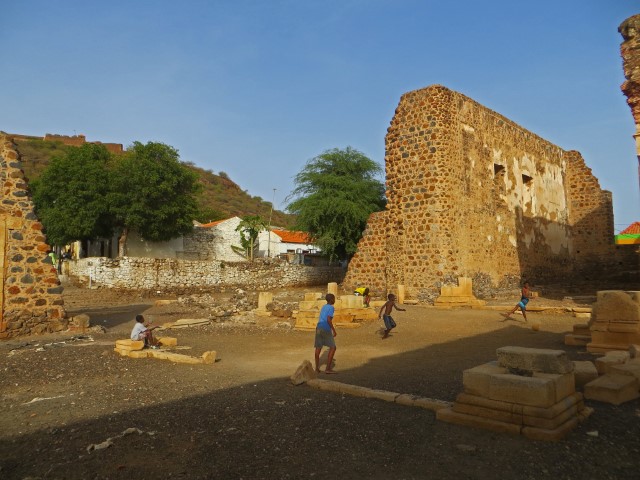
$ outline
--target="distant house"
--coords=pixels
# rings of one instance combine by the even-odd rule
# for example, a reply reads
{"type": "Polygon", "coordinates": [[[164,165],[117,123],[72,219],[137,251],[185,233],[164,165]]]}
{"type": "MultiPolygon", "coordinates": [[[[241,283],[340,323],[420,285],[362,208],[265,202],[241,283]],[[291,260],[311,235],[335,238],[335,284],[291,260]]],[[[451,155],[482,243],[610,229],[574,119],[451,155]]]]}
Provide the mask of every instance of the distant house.
{"type": "Polygon", "coordinates": [[[274,245],[272,257],[285,254],[302,254],[300,253],[310,254],[317,253],[320,249],[315,245],[314,245],[311,238],[308,233],[299,231],[292,231],[280,229],[272,229],[272,241],[274,245]]]}
{"type": "Polygon", "coordinates": [[[629,245],[640,244],[640,222],[635,222],[615,236],[615,243],[619,245],[629,245]]]}
{"type": "MultiPolygon", "coordinates": [[[[179,258],[187,260],[217,260],[234,262],[247,260],[241,250],[241,235],[237,229],[242,221],[238,216],[203,224],[194,221],[193,231],[180,237],[164,242],[153,242],[144,240],[134,232],[130,232],[127,240],[126,253],[127,257],[168,258],[179,258]]],[[[259,233],[256,251],[253,258],[268,257],[279,257],[295,263],[303,263],[303,256],[317,254],[320,250],[312,243],[308,233],[281,229],[272,229],[270,233],[266,230],[259,233]]],[[[82,253],[78,256],[104,256],[113,258],[117,256],[118,239],[116,235],[113,239],[79,244],[76,251],[82,253]]]]}
{"type": "Polygon", "coordinates": [[[232,247],[241,247],[241,238],[240,233],[236,230],[242,220],[239,217],[235,216],[230,218],[216,221],[204,224],[195,223],[193,232],[183,237],[183,253],[179,256],[186,259],[210,260],[214,259],[228,261],[241,261],[246,260],[244,256],[232,247]]]}

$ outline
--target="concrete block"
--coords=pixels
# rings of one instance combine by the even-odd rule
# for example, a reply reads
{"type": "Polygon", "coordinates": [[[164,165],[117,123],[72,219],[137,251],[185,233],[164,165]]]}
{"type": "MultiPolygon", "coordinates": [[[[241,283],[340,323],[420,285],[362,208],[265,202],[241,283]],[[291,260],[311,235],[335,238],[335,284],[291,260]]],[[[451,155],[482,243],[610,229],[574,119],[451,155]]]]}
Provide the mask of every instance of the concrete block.
{"type": "Polygon", "coordinates": [[[590,313],[592,312],[592,308],[590,307],[573,307],[571,310],[575,313],[590,313]]]}
{"type": "Polygon", "coordinates": [[[589,319],[591,318],[591,314],[590,312],[588,313],[574,312],[574,316],[577,318],[589,319]]]}
{"type": "Polygon", "coordinates": [[[416,399],[414,405],[417,407],[433,411],[438,411],[442,409],[451,408],[452,404],[451,402],[444,401],[425,397],[421,397],[416,399]]]}
{"type": "Polygon", "coordinates": [[[564,344],[570,346],[585,346],[591,341],[591,337],[592,336],[588,335],[566,334],[564,338],[564,344]]]}
{"type": "Polygon", "coordinates": [[[294,373],[290,378],[291,383],[294,385],[299,385],[304,383],[311,379],[317,378],[317,374],[313,366],[309,360],[304,360],[294,373]]]}
{"type": "Polygon", "coordinates": [[[357,397],[367,397],[368,393],[370,389],[360,386],[353,385],[341,383],[339,383],[339,392],[343,394],[352,396],[357,397]]]}
{"type": "Polygon", "coordinates": [[[592,316],[599,321],[617,321],[624,320],[640,322],[640,304],[634,296],[623,291],[610,290],[608,291],[599,291],[597,294],[597,300],[592,309],[592,316]]]}
{"type": "Polygon", "coordinates": [[[217,356],[217,352],[215,351],[207,351],[202,354],[201,360],[202,359],[202,364],[211,364],[215,363],[217,356]]]}
{"type": "Polygon", "coordinates": [[[475,395],[471,395],[466,393],[460,393],[456,398],[456,404],[465,404],[470,405],[517,414],[518,415],[522,415],[523,405],[494,400],[488,398],[475,395]]]}
{"type": "Polygon", "coordinates": [[[640,363],[626,363],[619,365],[613,365],[609,367],[610,373],[615,374],[625,375],[629,375],[634,377],[640,381],[640,363]]]}
{"type": "Polygon", "coordinates": [[[120,340],[116,340],[116,347],[123,349],[132,350],[142,350],[144,347],[144,341],[140,340],[122,339],[120,340]]]}
{"type": "Polygon", "coordinates": [[[574,373],[560,374],[550,374],[535,372],[533,375],[534,378],[541,378],[550,379],[553,383],[555,394],[555,399],[554,404],[569,396],[575,393],[575,378],[574,373]]]}
{"type": "Polygon", "coordinates": [[[614,374],[606,374],[591,382],[585,385],[584,390],[584,396],[588,399],[619,405],[628,401],[634,400],[640,396],[638,380],[634,376],[614,374]]]}
{"type": "Polygon", "coordinates": [[[550,430],[528,426],[522,427],[522,435],[532,440],[553,441],[560,441],[574,429],[578,425],[578,421],[577,417],[573,417],[556,429],[550,430]]]}
{"type": "Polygon", "coordinates": [[[320,292],[308,292],[304,294],[304,301],[307,301],[314,302],[322,299],[322,293],[320,292]]]}
{"type": "Polygon", "coordinates": [[[501,433],[507,433],[519,436],[521,428],[519,425],[507,423],[466,414],[453,411],[453,409],[445,408],[437,411],[436,414],[436,419],[446,422],[466,426],[484,429],[501,433]]]}
{"type": "Polygon", "coordinates": [[[629,350],[630,357],[631,359],[638,358],[640,357],[640,345],[632,344],[630,345],[629,346],[629,350]]]}
{"type": "Polygon", "coordinates": [[[495,400],[503,401],[525,405],[544,407],[549,407],[556,402],[556,390],[553,378],[529,377],[507,374],[503,375],[492,375],[490,379],[488,398],[495,400]]]}
{"type": "Polygon", "coordinates": [[[522,406],[522,414],[529,417],[552,419],[556,417],[576,405],[578,411],[582,408],[583,394],[577,392],[572,395],[549,407],[543,408],[539,407],[527,406],[522,406]]]}
{"type": "Polygon", "coordinates": [[[463,382],[464,392],[469,394],[476,395],[483,397],[488,397],[489,393],[489,384],[491,375],[509,373],[506,368],[498,366],[496,362],[490,362],[485,364],[463,371],[463,382]]]}
{"type": "Polygon", "coordinates": [[[590,329],[588,324],[575,324],[572,329],[572,333],[576,335],[590,335],[590,329]]]}
{"type": "Polygon", "coordinates": [[[319,310],[318,305],[319,300],[306,300],[299,302],[299,307],[300,311],[319,310]]]}
{"type": "Polygon", "coordinates": [[[388,391],[373,389],[367,389],[365,397],[370,398],[381,400],[389,402],[395,402],[395,400],[400,394],[396,392],[392,392],[388,391]]]}
{"type": "Polygon", "coordinates": [[[598,372],[596,367],[594,363],[590,361],[573,361],[574,365],[575,385],[577,389],[582,389],[584,385],[597,378],[598,376],[598,372]]]}
{"type": "Polygon", "coordinates": [[[540,349],[512,346],[498,348],[496,352],[498,360],[498,365],[507,368],[513,368],[526,371],[546,373],[555,373],[562,374],[572,372],[573,365],[566,355],[566,351],[560,350],[540,349]]]}
{"type": "Polygon", "coordinates": [[[129,351],[127,357],[137,359],[142,358],[149,358],[151,350],[137,350],[133,351],[129,351]]]}
{"type": "Polygon", "coordinates": [[[461,403],[455,402],[452,408],[454,412],[470,415],[517,425],[522,425],[523,421],[522,415],[514,414],[514,413],[502,410],[496,410],[489,408],[461,403]]]}
{"type": "Polygon", "coordinates": [[[158,340],[161,346],[166,347],[170,347],[177,346],[178,342],[177,343],[177,338],[173,337],[159,337],[158,340]]]}
{"type": "Polygon", "coordinates": [[[597,370],[600,375],[610,373],[610,367],[614,365],[620,365],[625,363],[629,359],[628,352],[622,352],[627,355],[612,355],[613,352],[608,352],[605,356],[595,359],[595,365],[597,370]]]}
{"type": "Polygon", "coordinates": [[[623,333],[637,333],[640,331],[639,326],[640,328],[640,322],[634,322],[614,321],[610,321],[608,325],[608,331],[612,332],[623,333]]]}
{"type": "Polygon", "coordinates": [[[549,430],[555,430],[569,420],[573,418],[577,418],[577,413],[578,409],[576,404],[551,419],[542,417],[523,415],[522,420],[524,425],[549,430]]]}

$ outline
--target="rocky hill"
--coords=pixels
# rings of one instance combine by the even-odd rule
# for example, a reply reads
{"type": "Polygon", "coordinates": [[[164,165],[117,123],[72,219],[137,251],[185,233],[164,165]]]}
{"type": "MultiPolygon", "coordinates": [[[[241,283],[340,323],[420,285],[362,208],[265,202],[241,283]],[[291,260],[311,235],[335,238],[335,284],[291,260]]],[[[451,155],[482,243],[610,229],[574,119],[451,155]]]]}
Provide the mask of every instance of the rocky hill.
{"type": "MultiPolygon", "coordinates": [[[[243,217],[249,215],[259,215],[265,219],[269,218],[271,211],[271,203],[257,196],[252,196],[233,181],[223,172],[216,174],[209,170],[203,169],[189,162],[183,162],[186,166],[197,173],[203,187],[199,197],[200,213],[197,220],[204,223],[234,216],[243,217]]],[[[51,141],[36,137],[30,137],[15,135],[14,141],[21,156],[24,171],[27,178],[32,180],[38,178],[53,157],[63,155],[68,148],[77,148],[71,145],[66,145],[61,141],[51,141]]],[[[293,223],[293,217],[283,212],[274,210],[272,214],[272,225],[284,227],[290,227],[293,223]]]]}

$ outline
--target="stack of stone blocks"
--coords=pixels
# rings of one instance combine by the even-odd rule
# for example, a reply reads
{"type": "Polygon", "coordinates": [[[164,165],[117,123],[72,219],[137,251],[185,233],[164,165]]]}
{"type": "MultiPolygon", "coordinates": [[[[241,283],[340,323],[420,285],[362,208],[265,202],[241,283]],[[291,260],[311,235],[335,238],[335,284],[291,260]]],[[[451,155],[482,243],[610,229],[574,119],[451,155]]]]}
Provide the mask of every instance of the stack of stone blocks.
{"type": "Polygon", "coordinates": [[[524,436],[531,439],[554,441],[561,439],[577,426],[579,420],[588,416],[592,411],[584,406],[582,394],[575,390],[574,364],[568,359],[564,351],[508,346],[497,349],[497,360],[464,371],[463,376],[464,391],[458,395],[452,407],[437,411],[437,418],[447,422],[524,436]]]}
{"type": "Polygon", "coordinates": [[[196,364],[211,364],[215,363],[217,355],[215,351],[205,351],[201,357],[194,357],[167,351],[166,348],[177,346],[177,339],[174,337],[160,337],[158,340],[163,349],[153,349],[145,348],[144,341],[127,339],[117,340],[114,348],[114,352],[126,357],[138,359],[141,358],[153,358],[167,360],[177,363],[196,364]]]}
{"type": "Polygon", "coordinates": [[[449,286],[443,285],[441,288],[441,295],[435,300],[434,305],[440,307],[465,306],[482,306],[486,304],[486,302],[478,299],[473,295],[472,288],[472,279],[467,277],[458,277],[458,286],[449,286]]]}
{"type": "Polygon", "coordinates": [[[640,398],[640,345],[630,345],[628,351],[615,350],[607,352],[604,356],[595,360],[595,367],[596,373],[595,378],[584,384],[584,395],[586,399],[598,401],[617,405],[640,398]]]}
{"type": "MultiPolygon", "coordinates": [[[[333,321],[334,327],[351,328],[356,328],[360,326],[362,321],[374,320],[378,318],[376,306],[380,306],[385,302],[375,301],[370,302],[370,307],[364,307],[364,297],[353,295],[344,295],[338,296],[338,292],[337,283],[328,283],[327,291],[335,296],[336,300],[334,305],[335,311],[333,321]]],[[[295,324],[295,329],[302,330],[315,330],[319,317],[320,310],[326,303],[325,294],[319,293],[306,293],[303,301],[299,302],[299,310],[294,312],[295,324]]]]}

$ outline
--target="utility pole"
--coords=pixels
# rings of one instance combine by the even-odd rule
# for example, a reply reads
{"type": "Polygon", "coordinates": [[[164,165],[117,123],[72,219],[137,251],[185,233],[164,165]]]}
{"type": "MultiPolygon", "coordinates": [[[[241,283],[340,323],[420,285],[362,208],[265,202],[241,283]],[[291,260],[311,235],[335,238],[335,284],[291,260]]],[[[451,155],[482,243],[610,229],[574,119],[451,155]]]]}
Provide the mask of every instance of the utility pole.
{"type": "Polygon", "coordinates": [[[272,201],[270,213],[268,225],[268,252],[267,257],[270,258],[271,256],[270,249],[271,251],[271,225],[273,209],[275,201],[275,196],[276,188],[273,188],[273,199],[272,201]]]}

